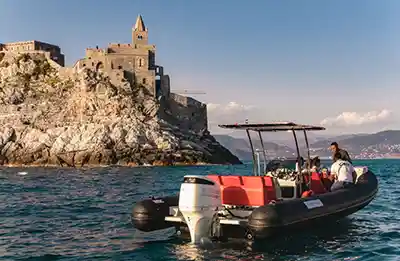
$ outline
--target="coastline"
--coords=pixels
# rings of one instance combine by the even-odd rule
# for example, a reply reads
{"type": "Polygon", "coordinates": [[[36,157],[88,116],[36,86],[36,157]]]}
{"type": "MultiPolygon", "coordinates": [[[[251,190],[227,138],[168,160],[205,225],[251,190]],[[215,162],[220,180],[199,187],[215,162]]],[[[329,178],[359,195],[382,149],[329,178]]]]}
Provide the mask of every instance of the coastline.
{"type": "MultiPolygon", "coordinates": [[[[65,165],[63,166],[55,164],[7,164],[0,165],[0,168],[54,168],[77,169],[99,168],[118,167],[141,168],[148,167],[146,168],[155,167],[181,167],[186,166],[186,167],[209,166],[225,166],[242,165],[251,164],[251,161],[242,160],[241,164],[228,163],[224,163],[218,164],[202,162],[192,163],[188,163],[178,162],[170,164],[165,164],[139,165],[134,163],[122,164],[111,164],[107,165],[103,164],[89,164],[81,166],[69,166],[65,165]]],[[[400,160],[400,158],[376,158],[372,159],[353,159],[357,161],[376,160],[400,160]]]]}
{"type": "Polygon", "coordinates": [[[243,164],[235,164],[227,163],[217,164],[201,162],[195,163],[183,163],[177,162],[177,163],[161,165],[157,164],[149,165],[139,165],[134,163],[130,164],[112,164],[108,165],[98,164],[89,164],[82,166],[63,166],[55,164],[27,164],[29,165],[21,164],[8,164],[0,165],[0,167],[7,168],[56,168],[77,169],[96,168],[119,167],[131,167],[135,168],[148,167],[177,167],[186,166],[190,167],[203,166],[218,166],[239,165],[243,164]]]}

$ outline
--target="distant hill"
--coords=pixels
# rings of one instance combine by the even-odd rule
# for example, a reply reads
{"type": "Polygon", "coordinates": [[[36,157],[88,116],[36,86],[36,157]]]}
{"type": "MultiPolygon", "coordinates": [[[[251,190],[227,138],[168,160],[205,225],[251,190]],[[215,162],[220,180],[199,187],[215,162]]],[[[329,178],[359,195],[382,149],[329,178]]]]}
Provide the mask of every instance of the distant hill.
{"type": "Polygon", "coordinates": [[[400,152],[400,130],[388,130],[372,134],[359,134],[340,136],[335,137],[328,139],[315,142],[310,145],[314,152],[316,152],[324,156],[332,154],[328,149],[329,145],[334,141],[338,142],[339,146],[345,149],[356,157],[364,157],[368,158],[373,157],[390,157],[395,155],[400,152]]]}
{"type": "MultiPolygon", "coordinates": [[[[218,142],[223,146],[227,148],[235,155],[242,160],[248,160],[252,159],[251,150],[250,145],[247,139],[241,138],[235,138],[231,136],[227,135],[213,135],[218,142]]],[[[284,156],[289,157],[294,155],[295,151],[294,149],[284,145],[280,145],[276,143],[270,142],[264,142],[264,147],[268,154],[268,156],[273,158],[277,156],[284,156]]],[[[260,141],[253,138],[252,140],[254,148],[261,149],[261,145],[260,141]]]]}
{"type": "MultiPolygon", "coordinates": [[[[367,158],[400,157],[400,130],[388,130],[372,134],[353,134],[343,135],[326,138],[311,139],[310,144],[311,154],[323,157],[331,156],[331,153],[328,149],[329,145],[334,141],[338,142],[340,147],[344,148],[351,154],[352,158],[367,158]]],[[[235,138],[228,135],[213,135],[222,145],[230,150],[234,154],[241,159],[248,160],[252,157],[249,143],[247,139],[241,138],[235,138]]],[[[295,155],[294,141],[278,141],[278,143],[270,142],[265,142],[264,145],[268,153],[269,157],[284,156],[288,157],[295,155]]],[[[257,148],[261,148],[260,141],[253,139],[254,145],[257,148]]],[[[302,154],[305,155],[305,149],[302,145],[302,154]]]]}

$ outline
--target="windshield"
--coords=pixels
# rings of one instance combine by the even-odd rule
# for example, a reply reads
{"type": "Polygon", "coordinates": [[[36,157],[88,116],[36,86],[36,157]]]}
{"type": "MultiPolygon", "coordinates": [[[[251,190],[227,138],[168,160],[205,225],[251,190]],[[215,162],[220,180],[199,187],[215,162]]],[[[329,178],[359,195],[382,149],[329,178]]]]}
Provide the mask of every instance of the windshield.
{"type": "Polygon", "coordinates": [[[292,158],[290,159],[273,159],[269,161],[266,167],[266,171],[275,171],[279,169],[286,169],[295,170],[296,168],[296,163],[297,159],[296,158],[292,158]]]}

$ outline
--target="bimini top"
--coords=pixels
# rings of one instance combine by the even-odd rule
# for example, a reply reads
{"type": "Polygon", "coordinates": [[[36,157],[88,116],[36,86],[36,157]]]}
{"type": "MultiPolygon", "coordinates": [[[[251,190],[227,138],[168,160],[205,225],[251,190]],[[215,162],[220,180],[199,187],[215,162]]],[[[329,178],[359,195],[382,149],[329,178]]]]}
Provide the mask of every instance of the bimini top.
{"type": "Polygon", "coordinates": [[[325,128],[324,127],[308,125],[297,124],[292,122],[274,122],[276,123],[254,124],[237,124],[217,125],[222,128],[232,129],[245,130],[249,130],[265,132],[281,131],[298,130],[307,130],[311,131],[318,130],[325,130],[325,128]]]}

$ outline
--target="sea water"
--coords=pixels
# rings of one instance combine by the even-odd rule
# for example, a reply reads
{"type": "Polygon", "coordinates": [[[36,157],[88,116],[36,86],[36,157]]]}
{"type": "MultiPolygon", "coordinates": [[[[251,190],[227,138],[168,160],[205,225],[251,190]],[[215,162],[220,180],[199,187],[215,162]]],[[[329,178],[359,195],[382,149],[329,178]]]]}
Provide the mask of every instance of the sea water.
{"type": "Polygon", "coordinates": [[[171,237],[175,231],[163,231],[149,234],[137,232],[132,226],[130,220],[130,212],[135,202],[152,195],[165,196],[178,192],[182,177],[187,174],[231,173],[240,174],[248,174],[253,167],[249,164],[234,166],[160,167],[126,168],[116,167],[86,169],[36,168],[1,168],[0,173],[0,260],[132,260],[136,261],[155,260],[360,260],[400,260],[400,160],[374,160],[372,161],[357,161],[354,165],[366,165],[377,174],[379,181],[379,192],[376,199],[365,208],[338,223],[327,223],[325,227],[267,241],[251,245],[238,241],[195,247],[187,241],[171,237]]]}

